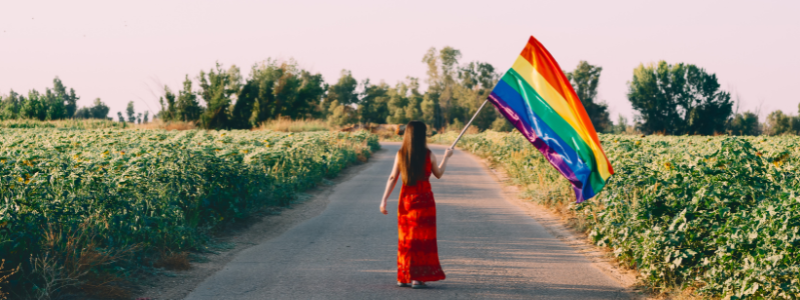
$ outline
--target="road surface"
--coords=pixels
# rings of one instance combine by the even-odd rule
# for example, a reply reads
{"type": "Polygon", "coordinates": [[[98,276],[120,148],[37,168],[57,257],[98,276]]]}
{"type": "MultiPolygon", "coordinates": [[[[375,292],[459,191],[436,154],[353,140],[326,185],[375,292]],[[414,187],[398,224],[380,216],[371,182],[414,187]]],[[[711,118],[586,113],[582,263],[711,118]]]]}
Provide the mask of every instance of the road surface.
{"type": "MultiPolygon", "coordinates": [[[[396,208],[399,184],[389,202],[389,215],[379,214],[379,202],[399,143],[384,143],[365,170],[335,187],[326,209],[318,216],[301,223],[279,236],[244,250],[221,270],[208,278],[186,297],[191,300],[252,299],[611,299],[630,298],[620,284],[597,269],[583,256],[553,236],[517,206],[501,197],[501,188],[478,162],[468,155],[457,151],[450,161],[443,179],[430,178],[437,205],[439,254],[447,280],[430,283],[431,289],[418,290],[396,287],[396,258],[397,236],[396,208]]],[[[441,158],[445,147],[432,145],[431,149],[441,158]]]]}

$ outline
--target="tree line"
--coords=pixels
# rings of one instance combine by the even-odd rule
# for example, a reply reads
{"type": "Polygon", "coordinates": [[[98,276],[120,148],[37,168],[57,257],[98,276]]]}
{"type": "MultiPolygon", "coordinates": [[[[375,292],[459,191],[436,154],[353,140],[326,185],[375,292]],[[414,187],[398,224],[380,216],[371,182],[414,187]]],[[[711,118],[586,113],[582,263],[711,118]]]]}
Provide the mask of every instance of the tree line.
{"type": "MultiPolygon", "coordinates": [[[[324,82],[321,75],[301,69],[295,61],[268,60],[253,66],[245,79],[236,65],[226,69],[219,65],[207,72],[202,71],[195,77],[200,89],[193,89],[193,81],[186,75],[182,90],[175,93],[167,86],[161,101],[162,110],[157,116],[168,121],[194,121],[204,128],[215,129],[223,128],[240,129],[252,128],[267,120],[283,117],[295,119],[324,119],[334,127],[356,123],[399,124],[419,119],[435,129],[460,128],[473,115],[502,75],[489,63],[474,61],[462,64],[460,51],[451,47],[431,48],[423,55],[422,62],[427,66],[426,79],[408,77],[392,86],[384,82],[374,83],[367,78],[359,81],[347,70],[342,70],[337,81],[330,85],[324,82]],[[428,85],[424,92],[420,86],[421,81],[428,85]]],[[[598,89],[602,68],[581,60],[574,70],[565,73],[597,130],[606,133],[639,132],[649,134],[695,134],[704,135],[721,134],[746,135],[800,133],[800,116],[787,115],[778,110],[768,114],[765,123],[759,123],[758,112],[738,112],[730,93],[721,89],[716,75],[692,64],[663,62],[635,67],[628,89],[627,97],[636,112],[632,123],[621,116],[613,123],[606,102],[598,99],[598,89]]],[[[514,128],[494,108],[483,109],[473,123],[480,130],[510,131],[514,128]]]]}
{"type": "Polygon", "coordinates": [[[759,135],[800,134],[800,116],[788,115],[779,110],[773,112],[768,115],[764,124],[759,122],[758,112],[747,111],[739,113],[730,93],[721,89],[715,74],[711,74],[693,64],[678,63],[673,65],[664,61],[647,65],[641,64],[634,70],[632,79],[628,84],[627,97],[636,113],[632,125],[626,118],[619,116],[616,124],[610,120],[606,102],[597,100],[597,88],[602,68],[582,60],[573,72],[566,73],[595,127],[600,132],[612,133],[633,132],[676,135],[688,134],[707,135],[720,134],[743,135],[759,135]]]}
{"type": "MultiPolygon", "coordinates": [[[[174,91],[166,85],[159,101],[162,109],[153,117],[168,122],[192,122],[205,129],[250,129],[275,118],[306,119],[323,119],[333,126],[361,123],[382,124],[399,124],[419,119],[435,130],[450,128],[460,129],[487,97],[501,75],[491,64],[478,61],[461,63],[461,52],[449,46],[440,49],[430,48],[423,56],[421,62],[427,66],[426,79],[410,77],[393,85],[384,82],[374,83],[367,78],[359,81],[347,70],[342,70],[337,81],[331,84],[325,83],[321,74],[302,69],[295,60],[268,60],[253,65],[246,78],[236,65],[226,68],[218,63],[210,70],[202,70],[192,79],[186,74],[181,89],[174,91]],[[427,84],[425,91],[421,90],[421,82],[427,84]]],[[[565,73],[597,131],[609,133],[638,132],[649,134],[721,134],[744,135],[800,133],[800,117],[775,111],[768,115],[765,123],[759,123],[758,112],[738,112],[730,92],[722,90],[716,76],[693,64],[663,62],[635,67],[628,89],[627,97],[636,113],[632,123],[620,115],[615,123],[611,121],[607,103],[599,99],[597,94],[602,68],[581,60],[574,70],[565,73]]],[[[32,89],[26,97],[11,91],[9,95],[0,97],[0,120],[15,119],[55,120],[73,118],[108,118],[109,108],[98,98],[91,107],[76,108],[77,97],[73,88],[68,89],[57,76],[51,88],[46,88],[44,94],[32,89]]],[[[511,131],[513,127],[492,107],[481,111],[473,123],[479,130],[511,131]]],[[[133,102],[129,102],[125,113],[117,112],[118,122],[149,123],[149,111],[135,113],[133,102]]]]}
{"type": "MultiPolygon", "coordinates": [[[[255,127],[265,121],[278,118],[305,119],[324,119],[334,127],[353,123],[392,124],[405,123],[411,120],[421,120],[438,129],[454,125],[459,126],[474,113],[498,80],[499,75],[489,63],[475,62],[459,65],[460,51],[449,47],[439,50],[431,48],[422,60],[428,65],[427,91],[421,91],[419,78],[409,77],[393,86],[384,82],[374,83],[367,79],[360,81],[353,77],[350,71],[342,70],[337,81],[332,84],[324,83],[322,75],[304,70],[293,60],[285,61],[269,60],[253,65],[247,78],[243,77],[239,68],[234,65],[227,69],[218,64],[211,70],[200,72],[194,81],[186,74],[182,90],[175,92],[165,86],[164,96],[159,99],[162,108],[158,115],[160,119],[167,121],[197,122],[200,127],[212,129],[245,129],[255,127]]],[[[482,112],[474,124],[482,129],[510,130],[512,126],[493,110],[489,109],[482,112]]]]}
{"type": "Polygon", "coordinates": [[[45,89],[44,94],[34,89],[29,91],[26,95],[19,94],[11,90],[9,94],[5,96],[0,95],[0,120],[26,119],[39,120],[56,120],[76,118],[92,118],[105,119],[110,109],[98,97],[94,102],[94,106],[77,108],[77,102],[80,98],[76,94],[73,88],[68,89],[57,76],[53,81],[53,87],[45,89]]]}
{"type": "Polygon", "coordinates": [[[759,112],[746,111],[741,113],[734,107],[735,103],[730,93],[721,89],[715,74],[709,74],[705,70],[694,65],[681,63],[672,65],[660,60],[659,64],[641,65],[634,70],[633,80],[629,83],[628,99],[637,113],[634,122],[635,128],[644,133],[681,134],[692,134],[709,135],[713,134],[754,135],[765,134],[770,135],[789,134],[800,134],[800,116],[787,115],[778,109],[768,115],[764,124],[759,122],[759,112]]]}
{"type": "MultiPolygon", "coordinates": [[[[43,93],[33,89],[28,91],[27,95],[19,94],[12,89],[8,95],[0,95],[0,121],[22,119],[46,121],[53,120],[76,119],[97,119],[114,120],[108,116],[111,109],[99,98],[94,99],[92,106],[77,107],[77,102],[80,98],[73,88],[67,88],[58,76],[53,79],[53,88],[47,87],[43,93]]],[[[126,108],[127,119],[123,117],[121,112],[118,112],[119,122],[142,123],[149,123],[149,111],[135,113],[134,105],[131,100],[126,108]]]]}
{"type": "MultiPolygon", "coordinates": [[[[430,48],[421,59],[427,67],[426,89],[422,91],[420,78],[409,77],[391,86],[384,82],[374,83],[369,79],[357,80],[349,70],[342,70],[337,81],[331,84],[325,83],[321,75],[304,70],[294,61],[267,60],[252,66],[247,77],[241,76],[241,71],[236,65],[224,69],[219,63],[213,69],[200,71],[193,81],[187,73],[181,89],[175,92],[168,86],[164,86],[164,96],[159,99],[161,110],[157,116],[164,121],[196,122],[201,128],[216,129],[246,129],[255,127],[265,121],[278,118],[305,119],[325,119],[332,126],[360,123],[383,124],[401,124],[413,120],[421,120],[436,130],[451,128],[460,129],[475,113],[501,76],[491,64],[477,61],[461,64],[461,51],[450,47],[440,49],[430,48]]],[[[593,120],[598,120],[597,127],[607,131],[612,128],[606,105],[595,101],[601,68],[582,62],[574,72],[567,73],[593,120]]],[[[510,131],[514,128],[494,109],[490,107],[481,111],[472,123],[480,130],[510,131]]]]}

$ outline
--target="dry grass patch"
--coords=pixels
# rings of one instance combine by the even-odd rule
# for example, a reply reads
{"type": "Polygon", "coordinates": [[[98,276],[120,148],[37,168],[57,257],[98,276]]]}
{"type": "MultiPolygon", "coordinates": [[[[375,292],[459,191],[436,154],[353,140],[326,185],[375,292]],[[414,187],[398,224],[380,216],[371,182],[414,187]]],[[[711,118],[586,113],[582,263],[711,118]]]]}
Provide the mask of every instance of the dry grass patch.
{"type": "Polygon", "coordinates": [[[88,223],[83,223],[75,230],[65,230],[60,227],[48,224],[44,234],[43,253],[31,256],[30,261],[32,268],[31,272],[25,276],[28,281],[34,284],[36,288],[27,297],[33,299],[47,299],[56,298],[60,295],[78,293],[87,293],[106,298],[128,297],[127,289],[118,286],[122,281],[119,277],[103,272],[104,267],[109,267],[115,263],[126,259],[137,247],[132,247],[112,252],[100,248],[94,241],[95,235],[88,223]]]}
{"type": "Polygon", "coordinates": [[[80,290],[84,295],[102,299],[130,299],[133,295],[131,288],[127,286],[125,281],[117,277],[108,277],[104,279],[99,278],[85,283],[80,286],[80,290]]]}
{"type": "MultiPolygon", "coordinates": [[[[4,284],[8,282],[8,278],[9,278],[13,275],[19,271],[19,267],[16,268],[11,270],[5,270],[5,259],[1,259],[3,260],[0,263],[0,284],[4,284]]],[[[7,299],[8,293],[2,290],[2,286],[0,286],[0,299],[4,300],[7,299]]]]}
{"type": "Polygon", "coordinates": [[[333,129],[324,120],[318,119],[299,119],[293,120],[289,118],[280,118],[260,123],[259,127],[252,129],[255,130],[268,130],[284,132],[298,132],[321,131],[328,131],[333,129]]]}
{"type": "Polygon", "coordinates": [[[161,258],[153,264],[154,267],[159,268],[163,268],[169,270],[189,270],[191,267],[190,262],[188,257],[188,253],[183,252],[176,253],[162,254],[161,258]]]}
{"type": "Polygon", "coordinates": [[[191,130],[197,128],[196,122],[190,121],[186,122],[178,121],[173,121],[165,122],[160,119],[156,119],[150,122],[142,124],[132,124],[127,128],[138,129],[149,129],[174,130],[191,130]]]}
{"type": "Polygon", "coordinates": [[[52,128],[75,129],[121,129],[129,127],[132,124],[104,119],[78,119],[56,120],[43,121],[32,119],[16,119],[12,120],[6,120],[0,121],[0,128],[36,129],[41,128],[52,128]]]}

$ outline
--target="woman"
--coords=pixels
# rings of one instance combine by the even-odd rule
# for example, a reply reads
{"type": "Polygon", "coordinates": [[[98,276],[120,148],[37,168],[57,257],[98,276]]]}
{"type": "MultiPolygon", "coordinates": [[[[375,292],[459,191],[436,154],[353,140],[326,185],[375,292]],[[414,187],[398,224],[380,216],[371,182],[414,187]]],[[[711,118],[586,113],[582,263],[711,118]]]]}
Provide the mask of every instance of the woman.
{"type": "Polygon", "coordinates": [[[436,209],[429,179],[431,173],[437,178],[441,178],[444,173],[447,160],[453,154],[452,149],[447,149],[441,164],[437,166],[436,156],[426,147],[426,125],[418,121],[411,121],[406,126],[402,145],[397,154],[380,206],[381,213],[388,214],[386,207],[387,200],[396,185],[398,175],[402,175],[403,182],[400,193],[398,209],[399,240],[398,245],[398,287],[426,288],[425,282],[446,279],[439,262],[436,235],[436,209]]]}

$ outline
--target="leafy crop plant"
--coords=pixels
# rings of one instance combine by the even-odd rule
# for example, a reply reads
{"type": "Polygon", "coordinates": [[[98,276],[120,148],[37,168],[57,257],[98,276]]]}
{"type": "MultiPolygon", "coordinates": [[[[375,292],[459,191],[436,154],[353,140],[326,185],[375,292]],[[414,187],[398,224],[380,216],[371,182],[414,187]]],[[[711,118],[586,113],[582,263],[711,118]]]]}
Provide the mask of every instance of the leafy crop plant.
{"type": "MultiPolygon", "coordinates": [[[[568,182],[518,133],[488,132],[464,137],[461,148],[486,158],[504,169],[515,183],[527,188],[524,194],[543,204],[568,206],[596,244],[609,248],[624,263],[639,270],[647,284],[659,291],[690,288],[700,295],[736,299],[800,299],[800,162],[800,138],[793,136],[765,137],[737,137],[600,135],[602,145],[617,172],[598,196],[580,205],[572,204],[574,197],[568,182]]],[[[450,142],[454,136],[445,134],[433,137],[433,142],[450,142]]]]}
{"type": "MultiPolygon", "coordinates": [[[[336,175],[348,165],[363,159],[379,148],[377,137],[364,132],[352,133],[323,132],[319,133],[282,133],[270,131],[181,131],[139,130],[0,129],[0,258],[6,259],[6,267],[21,266],[22,274],[8,281],[18,289],[60,293],[60,283],[68,282],[58,274],[125,274],[130,266],[155,253],[183,251],[197,248],[208,239],[208,234],[220,225],[244,217],[264,207],[287,205],[300,192],[336,175]],[[88,262],[92,257],[111,258],[102,260],[103,264],[88,262]],[[47,274],[46,278],[37,278],[35,274],[47,274]],[[88,265],[92,270],[85,272],[88,265]]],[[[83,278],[69,278],[69,286],[78,286],[83,278]]]]}

